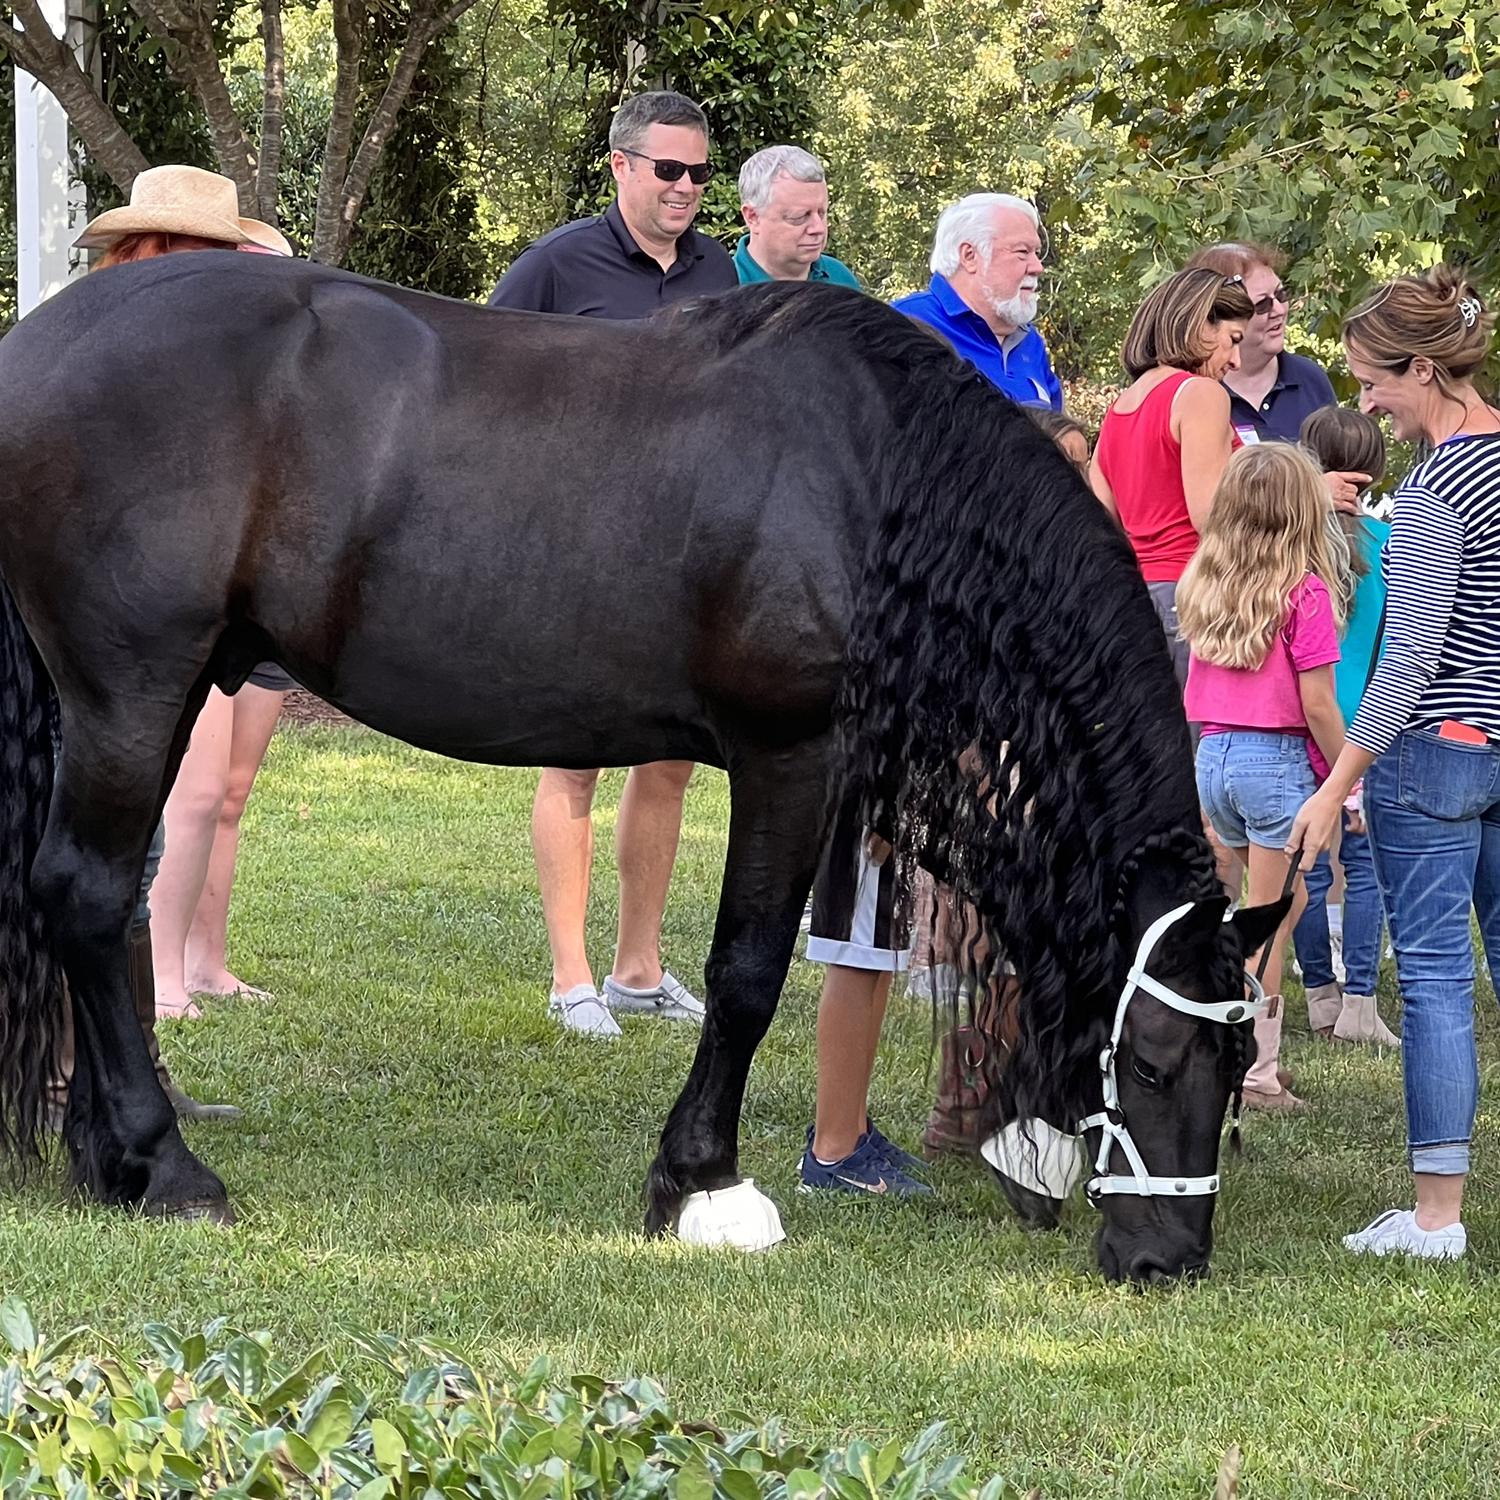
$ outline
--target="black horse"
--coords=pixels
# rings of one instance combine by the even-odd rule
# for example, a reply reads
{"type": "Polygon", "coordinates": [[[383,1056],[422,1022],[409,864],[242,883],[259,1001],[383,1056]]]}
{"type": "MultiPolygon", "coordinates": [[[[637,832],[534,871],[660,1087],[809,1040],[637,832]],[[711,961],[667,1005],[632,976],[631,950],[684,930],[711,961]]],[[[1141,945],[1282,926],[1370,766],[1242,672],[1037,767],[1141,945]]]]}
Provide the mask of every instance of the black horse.
{"type": "MultiPolygon", "coordinates": [[[[1098,1056],[1138,937],[1166,909],[1197,902],[1154,954],[1153,973],[1191,995],[1221,1001],[1241,994],[1241,957],[1276,924],[1274,908],[1226,924],[1199,822],[1184,718],[1159,628],[1127,547],[1069,466],[1023,415],[928,334],[869,298],[824,288],[755,287],[632,326],[478,309],[309,265],[197,251],[97,273],[53,299],[0,342],[0,766],[0,1094],[5,1146],[22,1160],[36,1148],[64,993],[75,1008],[77,1062],[64,1130],[76,1180],[97,1199],[164,1215],[230,1216],[224,1185],[186,1146],[157,1082],[128,998],[124,935],[147,844],[209,685],[233,692],[267,658],[358,720],[424,748],[484,763],[581,767],[691,758],[727,769],[733,803],[701,1043],[649,1174],[647,1229],[670,1229],[687,1193],[736,1183],[738,1123],[748,1068],[775,1009],[826,830],[840,805],[892,839],[904,869],[921,860],[979,909],[993,953],[1015,964],[1027,997],[1006,1085],[1006,1108],[1071,1123],[1099,1106],[1098,1056]]],[[[1122,1038],[1121,1106],[1155,1172],[1211,1172],[1248,1028],[1213,1025],[1141,1000],[1122,1038]]],[[[1212,1200],[1106,1199],[1100,1261],[1109,1276],[1152,1277],[1202,1267],[1210,1251],[1212,1200]]]]}

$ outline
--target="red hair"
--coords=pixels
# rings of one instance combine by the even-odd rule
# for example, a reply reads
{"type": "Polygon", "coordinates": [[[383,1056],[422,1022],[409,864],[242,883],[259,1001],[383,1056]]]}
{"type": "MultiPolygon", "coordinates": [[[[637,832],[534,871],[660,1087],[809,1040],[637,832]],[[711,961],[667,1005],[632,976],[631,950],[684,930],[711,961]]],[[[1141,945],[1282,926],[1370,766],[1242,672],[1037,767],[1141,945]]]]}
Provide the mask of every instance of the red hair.
{"type": "Polygon", "coordinates": [[[235,249],[235,245],[228,242],[191,235],[162,232],[139,232],[124,235],[112,245],[94,265],[95,270],[114,265],[146,260],[177,251],[196,250],[235,249]]]}

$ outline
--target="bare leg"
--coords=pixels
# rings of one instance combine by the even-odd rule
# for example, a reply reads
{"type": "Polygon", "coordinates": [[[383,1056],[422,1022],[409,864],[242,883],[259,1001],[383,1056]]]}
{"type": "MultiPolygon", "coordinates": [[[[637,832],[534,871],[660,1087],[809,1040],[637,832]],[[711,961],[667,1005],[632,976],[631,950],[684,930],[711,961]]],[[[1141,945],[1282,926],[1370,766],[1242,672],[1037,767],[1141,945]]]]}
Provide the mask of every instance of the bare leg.
{"type": "Polygon", "coordinates": [[[1431,1173],[1415,1173],[1414,1178],[1416,1197],[1416,1220],[1419,1227],[1427,1231],[1438,1230],[1460,1222],[1466,1179],[1464,1174],[1443,1175],[1431,1173]]]}
{"type": "Polygon", "coordinates": [[[565,994],[578,985],[593,985],[594,980],[587,956],[585,928],[593,845],[592,804],[599,772],[550,769],[542,770],[533,806],[532,825],[533,846],[553,965],[552,986],[554,993],[565,994]]]}
{"type": "Polygon", "coordinates": [[[825,977],[817,1022],[817,1101],[813,1154],[823,1162],[841,1161],[855,1150],[859,1138],[864,1132],[868,1109],[868,1094],[878,1042],[892,980],[892,973],[830,964],[825,977]]]}
{"type": "MultiPolygon", "coordinates": [[[[1268,1095],[1282,1092],[1277,1073],[1284,1004],[1280,1002],[1285,946],[1306,902],[1305,885],[1299,876],[1295,887],[1291,910],[1270,942],[1270,954],[1262,983],[1268,997],[1278,997],[1277,1014],[1263,1015],[1255,1021],[1256,1059],[1246,1076],[1245,1087],[1268,1095]]],[[[1254,906],[1272,903],[1280,899],[1286,880],[1288,861],[1283,851],[1251,845],[1248,849],[1248,905],[1254,906]]],[[[1251,972],[1258,971],[1262,949],[1246,959],[1251,972]]]]}
{"type": "Polygon", "coordinates": [[[166,846],[150,899],[158,1016],[193,1017],[200,1014],[186,987],[184,969],[187,937],[204,885],[227,785],[233,720],[233,700],[212,688],[191,731],[191,738],[165,807],[166,846]]]}
{"type": "Polygon", "coordinates": [[[232,699],[232,726],[226,787],[202,891],[188,932],[184,963],[185,987],[190,994],[232,995],[249,989],[226,967],[227,924],[243,810],[278,721],[284,694],[246,683],[232,699]]]}
{"type": "Polygon", "coordinates": [[[660,933],[680,835],[684,795],[693,770],[692,762],[664,761],[632,768],[620,801],[616,837],[619,884],[619,924],[613,978],[627,988],[650,989],[661,982],[660,933]]]}

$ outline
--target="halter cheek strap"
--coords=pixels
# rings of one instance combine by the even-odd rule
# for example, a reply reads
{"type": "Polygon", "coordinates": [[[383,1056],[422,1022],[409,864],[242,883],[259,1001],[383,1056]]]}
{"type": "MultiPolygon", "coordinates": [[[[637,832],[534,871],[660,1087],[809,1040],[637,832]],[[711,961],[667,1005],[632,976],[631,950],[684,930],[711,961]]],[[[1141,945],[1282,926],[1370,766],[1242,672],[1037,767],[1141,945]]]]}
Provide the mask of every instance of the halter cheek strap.
{"type": "Polygon", "coordinates": [[[1114,1193],[1147,1196],[1200,1196],[1218,1193],[1219,1175],[1170,1177],[1152,1176],[1130,1134],[1120,1107],[1115,1063],[1129,1002],[1139,990],[1182,1014],[1223,1024],[1236,1024],[1262,1013],[1266,1002],[1262,986],[1256,975],[1245,974],[1253,998],[1244,1001],[1200,1002],[1181,996],[1145,971],[1158,942],[1173,925],[1194,909],[1189,902],[1166,913],[1146,928],[1117,1006],[1109,1042],[1100,1055],[1104,1109],[1079,1122],[1079,1133],[1098,1127],[1102,1133],[1094,1171],[1084,1190],[1091,1200],[1114,1193]],[[1131,1170],[1129,1175],[1110,1173],[1109,1166],[1114,1147],[1119,1146],[1131,1170]]]}

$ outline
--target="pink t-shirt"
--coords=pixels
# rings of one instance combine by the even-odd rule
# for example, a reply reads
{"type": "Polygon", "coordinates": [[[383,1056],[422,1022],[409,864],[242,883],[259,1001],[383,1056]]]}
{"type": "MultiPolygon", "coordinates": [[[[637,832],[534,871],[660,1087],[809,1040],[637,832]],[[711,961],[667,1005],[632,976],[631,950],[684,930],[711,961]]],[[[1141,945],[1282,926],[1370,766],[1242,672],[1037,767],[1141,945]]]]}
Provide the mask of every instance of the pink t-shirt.
{"type": "Polygon", "coordinates": [[[1300,696],[1297,674],[1339,662],[1341,655],[1333,611],[1326,586],[1316,575],[1308,574],[1290,595],[1287,618],[1260,667],[1252,670],[1213,665],[1191,655],[1185,698],[1188,720],[1202,724],[1205,735],[1248,729],[1307,735],[1310,764],[1321,781],[1330,769],[1310,735],[1300,696]]]}

